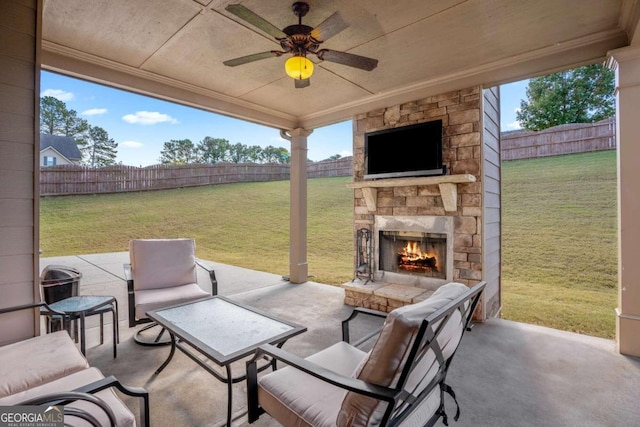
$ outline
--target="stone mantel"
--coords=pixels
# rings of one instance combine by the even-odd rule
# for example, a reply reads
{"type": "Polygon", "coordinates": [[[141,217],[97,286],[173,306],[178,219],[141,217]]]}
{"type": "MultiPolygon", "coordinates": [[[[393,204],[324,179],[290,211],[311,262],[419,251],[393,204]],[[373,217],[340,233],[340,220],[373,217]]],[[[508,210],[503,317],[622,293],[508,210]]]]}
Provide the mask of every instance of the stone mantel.
{"type": "Polygon", "coordinates": [[[361,188],[367,207],[370,212],[376,211],[377,207],[377,189],[387,187],[415,186],[438,185],[443,203],[445,211],[457,211],[457,184],[476,182],[475,176],[470,174],[457,174],[451,175],[405,178],[358,181],[346,184],[349,188],[361,188]]]}

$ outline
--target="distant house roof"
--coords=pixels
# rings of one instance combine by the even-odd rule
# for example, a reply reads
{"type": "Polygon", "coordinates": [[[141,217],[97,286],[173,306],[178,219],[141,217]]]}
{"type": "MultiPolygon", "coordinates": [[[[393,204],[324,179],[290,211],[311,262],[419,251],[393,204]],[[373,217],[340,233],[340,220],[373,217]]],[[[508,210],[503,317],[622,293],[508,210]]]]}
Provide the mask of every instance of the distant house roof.
{"type": "Polygon", "coordinates": [[[40,134],[40,151],[50,147],[54,149],[71,161],[79,161],[82,157],[81,153],[75,140],[71,137],[46,134],[40,134]]]}

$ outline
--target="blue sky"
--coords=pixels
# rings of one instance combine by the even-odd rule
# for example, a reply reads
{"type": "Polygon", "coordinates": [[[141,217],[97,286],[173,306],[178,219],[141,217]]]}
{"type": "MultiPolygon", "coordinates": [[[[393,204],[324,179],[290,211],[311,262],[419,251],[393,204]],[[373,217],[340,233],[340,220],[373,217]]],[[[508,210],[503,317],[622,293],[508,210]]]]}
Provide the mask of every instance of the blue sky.
{"type": "MultiPolygon", "coordinates": [[[[206,136],[228,139],[231,144],[240,143],[247,145],[272,146],[290,148],[289,142],[280,137],[279,130],[135,94],[44,71],[41,74],[41,96],[53,96],[65,102],[67,108],[75,110],[92,125],[104,128],[118,144],[118,156],[116,160],[126,165],[147,166],[157,163],[164,142],[174,139],[189,139],[196,144],[206,136]]],[[[351,120],[314,130],[308,140],[308,159],[319,161],[336,154],[347,156],[352,155],[352,127],[351,120]]],[[[503,131],[516,129],[515,110],[525,97],[526,81],[501,86],[501,125],[503,131]]]]}
{"type": "Polygon", "coordinates": [[[528,79],[500,86],[501,116],[501,131],[505,131],[516,130],[522,128],[516,119],[516,111],[520,109],[520,100],[526,100],[526,90],[528,83],[528,79]]]}

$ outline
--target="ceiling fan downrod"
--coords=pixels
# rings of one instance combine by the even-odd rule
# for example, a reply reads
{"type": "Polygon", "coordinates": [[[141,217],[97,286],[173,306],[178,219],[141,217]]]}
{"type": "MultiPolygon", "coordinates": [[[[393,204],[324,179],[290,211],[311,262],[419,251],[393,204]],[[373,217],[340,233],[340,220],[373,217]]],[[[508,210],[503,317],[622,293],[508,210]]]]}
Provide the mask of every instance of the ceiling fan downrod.
{"type": "Polygon", "coordinates": [[[294,2],[292,6],[292,10],[294,14],[294,15],[298,16],[299,20],[299,25],[301,25],[301,21],[304,16],[308,13],[309,9],[309,5],[305,2],[294,2]]]}

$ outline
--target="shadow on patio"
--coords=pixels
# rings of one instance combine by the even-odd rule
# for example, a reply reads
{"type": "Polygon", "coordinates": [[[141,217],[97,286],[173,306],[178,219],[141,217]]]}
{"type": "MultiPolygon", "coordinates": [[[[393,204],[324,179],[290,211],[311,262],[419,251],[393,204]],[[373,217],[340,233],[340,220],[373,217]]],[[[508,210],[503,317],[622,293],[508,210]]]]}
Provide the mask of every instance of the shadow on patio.
{"type": "MultiPolygon", "coordinates": [[[[475,326],[463,339],[449,372],[449,383],[455,390],[461,409],[460,420],[449,425],[468,426],[624,426],[638,425],[640,409],[637,403],[640,395],[640,360],[616,354],[614,341],[498,319],[492,319],[475,326]]],[[[108,333],[104,345],[99,345],[98,317],[88,318],[87,355],[90,364],[99,368],[106,375],[116,375],[124,384],[144,387],[149,391],[151,406],[151,426],[200,426],[223,425],[226,415],[226,387],[180,352],[159,376],[153,372],[167,358],[169,347],[149,348],[136,345],[132,338],[135,329],[128,328],[126,290],[122,265],[129,260],[127,252],[48,258],[41,258],[40,268],[55,264],[78,268],[82,272],[81,293],[91,295],[113,295],[118,299],[121,342],[118,346],[118,357],[114,360],[108,333]]],[[[207,261],[202,261],[216,271],[220,294],[305,326],[309,331],[289,340],[283,348],[304,357],[341,340],[340,323],[352,310],[343,303],[344,292],[341,288],[312,282],[296,285],[284,281],[280,276],[207,261]]],[[[234,384],[233,399],[236,425],[247,425],[245,383],[234,384]]],[[[376,325],[364,323],[357,325],[352,337],[357,337],[376,325]]],[[[264,414],[255,426],[279,425],[264,414]]],[[[233,364],[234,374],[244,370],[244,361],[233,364]]],[[[208,284],[205,271],[200,271],[200,285],[208,284]]],[[[455,408],[452,401],[446,402],[452,416],[455,408]]],[[[136,412],[137,403],[123,399],[136,412]]],[[[108,314],[105,318],[105,329],[111,320],[108,314]]]]}

